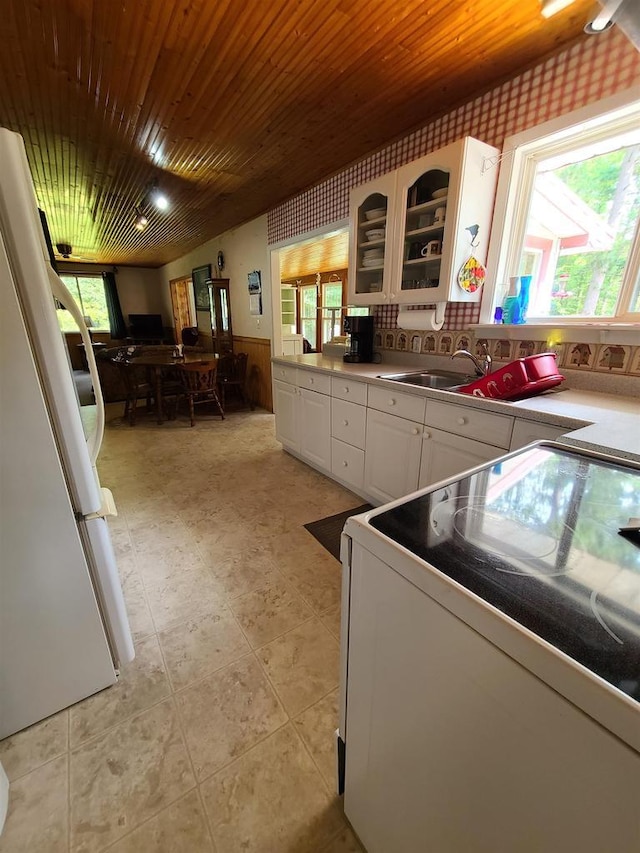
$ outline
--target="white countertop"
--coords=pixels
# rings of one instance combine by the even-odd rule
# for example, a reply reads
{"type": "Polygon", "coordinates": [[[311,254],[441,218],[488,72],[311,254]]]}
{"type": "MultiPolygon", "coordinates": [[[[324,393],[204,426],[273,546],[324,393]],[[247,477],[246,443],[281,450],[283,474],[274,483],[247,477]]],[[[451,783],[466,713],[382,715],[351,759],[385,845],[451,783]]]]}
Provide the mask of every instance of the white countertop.
{"type": "MultiPolygon", "coordinates": [[[[633,397],[567,388],[549,391],[535,397],[513,402],[506,402],[403,384],[380,378],[381,374],[403,373],[425,369],[420,366],[386,362],[379,364],[350,364],[318,354],[274,357],[273,362],[314,369],[324,373],[347,376],[408,393],[497,412],[531,420],[567,427],[568,435],[561,437],[564,443],[600,452],[604,451],[640,462],[640,400],[633,397]]],[[[455,369],[456,365],[447,369],[455,369]]]]}

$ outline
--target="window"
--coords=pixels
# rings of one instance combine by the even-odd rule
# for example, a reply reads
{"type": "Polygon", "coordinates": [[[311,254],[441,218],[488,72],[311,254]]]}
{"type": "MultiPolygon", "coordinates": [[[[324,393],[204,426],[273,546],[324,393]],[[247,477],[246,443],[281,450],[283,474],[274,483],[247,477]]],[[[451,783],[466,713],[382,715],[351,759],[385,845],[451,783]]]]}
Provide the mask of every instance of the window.
{"type": "Polygon", "coordinates": [[[322,344],[330,341],[333,337],[341,334],[342,319],[343,291],[343,282],[341,280],[322,284],[322,344]]]}
{"type": "Polygon", "coordinates": [[[323,344],[344,333],[344,318],[347,314],[354,315],[368,315],[369,309],[365,307],[346,307],[346,277],[343,270],[339,273],[317,273],[296,281],[295,286],[291,283],[282,283],[281,298],[283,329],[287,329],[290,324],[284,322],[294,316],[296,309],[299,313],[296,326],[298,331],[309,343],[314,351],[321,352],[323,344]],[[289,291],[298,295],[296,301],[289,295],[289,291]],[[327,281],[320,281],[326,275],[330,276],[327,281]]]}
{"type": "Polygon", "coordinates": [[[565,118],[560,128],[558,120],[506,141],[488,266],[496,271],[492,301],[487,297],[482,319],[489,323],[496,307],[503,304],[510,276],[528,275],[532,276],[527,323],[639,321],[640,301],[638,271],[640,259],[640,108],[639,102],[581,120],[586,111],[565,118]]]}
{"type": "Polygon", "coordinates": [[[301,333],[306,340],[310,343],[313,349],[316,349],[317,310],[318,296],[318,289],[316,285],[305,285],[300,287],[301,321],[301,333]]]}
{"type": "MultiPolygon", "coordinates": [[[[79,275],[61,274],[60,278],[68,289],[79,307],[83,316],[90,319],[90,326],[91,330],[109,331],[110,326],[103,281],[101,276],[91,275],[79,275]]],[[[62,331],[77,332],[77,327],[69,312],[64,309],[57,310],[59,324],[62,331]]]]}

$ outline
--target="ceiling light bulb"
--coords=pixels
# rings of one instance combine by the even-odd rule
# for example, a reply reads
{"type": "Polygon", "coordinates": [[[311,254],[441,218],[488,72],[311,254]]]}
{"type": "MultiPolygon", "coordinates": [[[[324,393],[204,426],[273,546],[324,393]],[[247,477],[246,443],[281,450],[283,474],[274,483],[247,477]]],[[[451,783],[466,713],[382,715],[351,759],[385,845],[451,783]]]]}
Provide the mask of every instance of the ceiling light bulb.
{"type": "Polygon", "coordinates": [[[158,190],[154,190],[152,194],[152,201],[155,206],[160,210],[166,210],[169,206],[169,202],[167,197],[163,193],[158,190]]]}
{"type": "Polygon", "coordinates": [[[541,13],[544,18],[549,18],[556,14],[576,1],[574,0],[542,0],[542,6],[541,13]]]}
{"type": "Polygon", "coordinates": [[[142,231],[145,229],[148,224],[148,220],[146,216],[141,212],[137,210],[136,216],[134,222],[134,226],[137,230],[142,231]]]}

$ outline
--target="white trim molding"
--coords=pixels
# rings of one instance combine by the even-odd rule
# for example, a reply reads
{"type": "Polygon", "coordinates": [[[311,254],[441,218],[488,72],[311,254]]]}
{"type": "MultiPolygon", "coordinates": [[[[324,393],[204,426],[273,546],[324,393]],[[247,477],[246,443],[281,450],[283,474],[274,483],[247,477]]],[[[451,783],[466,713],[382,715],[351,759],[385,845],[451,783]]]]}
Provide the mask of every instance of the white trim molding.
{"type": "MultiPolygon", "coordinates": [[[[633,126],[640,112],[640,102],[637,89],[631,89],[539,125],[505,139],[502,154],[511,153],[510,157],[502,156],[500,163],[500,172],[487,263],[488,271],[480,314],[480,324],[491,324],[496,304],[501,295],[499,291],[517,271],[520,247],[524,234],[529,209],[520,202],[523,196],[532,185],[535,175],[533,159],[538,151],[544,150],[546,157],[552,146],[558,150],[575,146],[575,137],[578,130],[593,139],[610,134],[612,124],[633,126]]],[[[615,318],[602,318],[605,325],[637,321],[637,315],[631,315],[627,310],[619,310],[615,318]]],[[[629,304],[635,284],[631,275],[626,275],[626,282],[620,294],[620,305],[629,304]]],[[[597,318],[558,318],[562,324],[589,326],[594,323],[601,326],[597,318]]],[[[636,235],[636,242],[627,264],[628,272],[640,262],[638,245],[640,241],[636,235]]],[[[531,326],[526,325],[527,330],[534,326],[555,325],[553,318],[531,318],[531,326]]]]}

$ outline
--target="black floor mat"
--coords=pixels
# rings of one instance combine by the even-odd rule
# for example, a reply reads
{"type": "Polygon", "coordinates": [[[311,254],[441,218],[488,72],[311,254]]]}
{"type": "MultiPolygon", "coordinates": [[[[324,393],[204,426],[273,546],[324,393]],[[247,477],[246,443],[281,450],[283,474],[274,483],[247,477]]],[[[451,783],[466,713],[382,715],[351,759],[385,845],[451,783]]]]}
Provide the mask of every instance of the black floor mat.
{"type": "Polygon", "coordinates": [[[365,504],[331,516],[303,525],[317,540],[326,550],[328,550],[339,562],[340,558],[340,537],[346,520],[350,517],[367,511],[374,508],[369,504],[365,504]]]}

